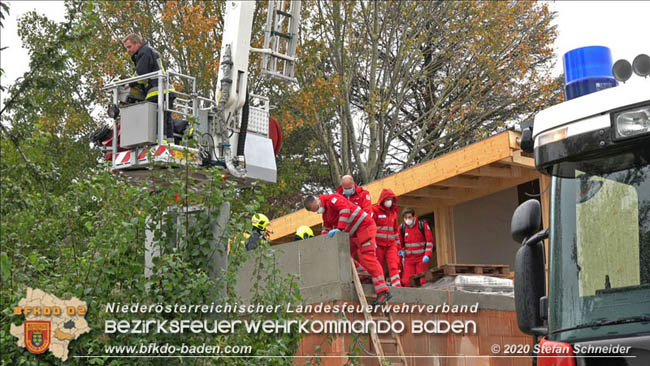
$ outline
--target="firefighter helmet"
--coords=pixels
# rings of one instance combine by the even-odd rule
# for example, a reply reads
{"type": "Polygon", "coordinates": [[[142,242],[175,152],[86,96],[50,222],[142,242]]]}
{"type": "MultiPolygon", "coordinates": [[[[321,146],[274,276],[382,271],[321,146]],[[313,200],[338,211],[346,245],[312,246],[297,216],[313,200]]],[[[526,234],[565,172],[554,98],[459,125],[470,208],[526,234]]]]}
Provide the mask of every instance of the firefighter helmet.
{"type": "Polygon", "coordinates": [[[265,230],[267,226],[268,226],[270,222],[267,216],[263,214],[259,213],[258,213],[253,216],[251,220],[252,224],[252,226],[261,230],[265,230]]]}
{"type": "Polygon", "coordinates": [[[303,226],[298,227],[295,235],[295,239],[298,240],[302,240],[314,237],[314,234],[311,228],[308,226],[303,225],[303,226]]]}

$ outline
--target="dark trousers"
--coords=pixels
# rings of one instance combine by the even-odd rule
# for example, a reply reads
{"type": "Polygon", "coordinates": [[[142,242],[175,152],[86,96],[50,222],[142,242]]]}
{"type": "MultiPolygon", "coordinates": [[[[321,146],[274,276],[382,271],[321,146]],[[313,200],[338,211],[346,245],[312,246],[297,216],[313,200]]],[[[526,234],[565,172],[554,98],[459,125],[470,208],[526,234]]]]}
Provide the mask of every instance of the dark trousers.
{"type": "MultiPolygon", "coordinates": [[[[170,140],[173,140],[174,134],[172,115],[172,112],[164,111],[164,137],[170,140]]],[[[169,104],[170,110],[174,103],[175,96],[173,92],[169,97],[169,104]]],[[[158,97],[157,95],[147,99],[148,102],[157,103],[158,101],[158,97]]]]}

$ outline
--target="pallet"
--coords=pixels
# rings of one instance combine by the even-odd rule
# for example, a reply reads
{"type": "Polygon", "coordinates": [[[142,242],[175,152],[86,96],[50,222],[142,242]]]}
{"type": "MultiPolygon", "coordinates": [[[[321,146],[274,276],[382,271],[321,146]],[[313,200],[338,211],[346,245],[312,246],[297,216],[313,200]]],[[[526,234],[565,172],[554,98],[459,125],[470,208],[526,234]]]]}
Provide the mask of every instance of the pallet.
{"type": "Polygon", "coordinates": [[[420,287],[421,285],[421,278],[425,277],[425,276],[428,271],[420,273],[411,276],[409,280],[411,288],[412,287],[420,287]]]}
{"type": "Polygon", "coordinates": [[[445,276],[470,275],[483,275],[502,278],[511,278],[511,273],[508,265],[497,265],[475,264],[446,264],[440,267],[430,269],[422,273],[416,274],[410,278],[410,283],[411,287],[420,287],[420,280],[423,276],[427,282],[432,283],[445,276]]]}

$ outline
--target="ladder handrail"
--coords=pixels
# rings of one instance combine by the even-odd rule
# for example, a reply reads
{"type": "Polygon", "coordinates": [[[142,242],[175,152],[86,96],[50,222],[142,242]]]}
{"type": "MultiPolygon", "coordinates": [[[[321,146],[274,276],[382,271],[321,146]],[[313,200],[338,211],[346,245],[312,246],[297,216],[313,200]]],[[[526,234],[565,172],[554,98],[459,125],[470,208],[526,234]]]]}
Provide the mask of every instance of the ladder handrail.
{"type": "MultiPolygon", "coordinates": [[[[350,257],[350,261],[352,270],[353,278],[354,285],[360,302],[363,308],[364,317],[367,323],[373,320],[371,314],[365,310],[367,310],[368,305],[356,268],[356,266],[351,256],[350,257]]],[[[377,334],[374,327],[370,327],[370,333],[371,341],[376,351],[379,362],[382,364],[385,358],[383,350],[377,334]]]]}
{"type": "MultiPolygon", "coordinates": [[[[404,366],[408,365],[407,361],[401,342],[399,334],[392,333],[392,336],[395,340],[395,346],[397,350],[397,356],[386,356],[381,345],[381,341],[374,328],[370,326],[370,333],[371,341],[376,351],[379,363],[382,364],[388,357],[399,357],[404,366]]],[[[352,271],[352,275],[355,288],[360,302],[364,310],[364,317],[366,322],[373,321],[372,313],[366,311],[368,305],[363,287],[361,284],[355,264],[351,256],[350,260],[352,271]]],[[[394,321],[392,314],[384,312],[392,325],[394,321]]]]}
{"type": "MultiPolygon", "coordinates": [[[[186,117],[195,118],[198,116],[199,106],[199,101],[212,101],[208,99],[198,96],[196,92],[196,78],[192,76],[169,70],[169,71],[158,70],[153,72],[124,79],[113,81],[100,89],[102,91],[112,91],[112,100],[114,105],[119,105],[118,91],[120,87],[135,82],[145,80],[154,79],[158,79],[158,90],[167,90],[170,86],[170,78],[175,77],[185,78],[190,81],[192,86],[192,90],[191,94],[178,91],[174,91],[175,94],[181,95],[190,98],[191,104],[178,106],[181,110],[177,110],[169,108],[169,103],[170,93],[159,93],[157,98],[158,112],[157,120],[158,138],[157,146],[164,145],[164,118],[163,113],[168,112],[177,113],[186,117]],[[192,113],[188,113],[190,109],[192,113]]],[[[112,169],[116,169],[117,147],[117,120],[113,119],[113,126],[112,155],[111,157],[112,169]]]]}
{"type": "Polygon", "coordinates": [[[293,0],[288,2],[284,0],[268,0],[267,19],[264,31],[265,35],[264,41],[262,49],[251,49],[251,51],[263,53],[262,62],[262,73],[271,77],[290,82],[298,82],[294,75],[299,26],[301,19],[300,8],[301,10],[301,0],[293,0]]]}

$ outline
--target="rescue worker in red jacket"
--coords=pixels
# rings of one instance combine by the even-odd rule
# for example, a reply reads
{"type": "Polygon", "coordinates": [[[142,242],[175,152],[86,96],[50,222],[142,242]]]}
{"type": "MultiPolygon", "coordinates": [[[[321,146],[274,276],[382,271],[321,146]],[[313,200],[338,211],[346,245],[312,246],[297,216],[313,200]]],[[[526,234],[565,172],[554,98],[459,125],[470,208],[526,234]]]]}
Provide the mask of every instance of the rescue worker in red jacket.
{"type": "Polygon", "coordinates": [[[329,237],[333,237],[337,232],[347,232],[350,236],[350,248],[356,248],[360,263],[367,271],[371,275],[373,284],[377,296],[375,304],[382,304],[391,298],[388,287],[385,281],[382,268],[378,262],[375,254],[376,246],[375,236],[377,228],[370,214],[366,213],[358,206],[352,203],[339,194],[334,193],[329,195],[309,196],[304,199],[304,207],[309,211],[322,214],[324,231],[329,237]]]}
{"type": "Polygon", "coordinates": [[[397,198],[391,189],[383,189],[380,195],[379,201],[373,207],[373,218],[377,227],[377,232],[376,239],[378,247],[376,253],[378,262],[383,266],[384,262],[387,262],[388,272],[390,277],[389,282],[393,287],[401,287],[400,276],[400,258],[398,254],[401,248],[399,233],[397,198]]]}
{"type": "Polygon", "coordinates": [[[368,191],[357,185],[354,180],[352,176],[346,175],[341,178],[341,185],[336,189],[337,193],[345,196],[348,200],[362,208],[366,212],[371,215],[372,209],[371,197],[368,191]]]}
{"type": "MultiPolygon", "coordinates": [[[[424,272],[428,269],[429,262],[432,257],[434,248],[434,236],[427,222],[424,221],[420,222],[415,214],[414,210],[410,208],[406,208],[402,214],[405,223],[400,227],[400,235],[405,256],[404,267],[402,277],[402,285],[407,287],[410,286],[410,277],[416,274],[424,272]]],[[[421,278],[421,283],[425,284],[425,279],[421,278]]]]}
{"type": "MultiPolygon", "coordinates": [[[[350,175],[346,175],[341,178],[341,186],[337,187],[337,193],[343,195],[351,202],[359,206],[363,210],[369,214],[372,214],[372,206],[370,193],[356,184],[353,177],[350,175]]],[[[353,254],[353,260],[361,279],[365,282],[365,280],[368,276],[367,272],[363,267],[358,260],[354,258],[354,253],[358,252],[358,248],[354,248],[351,242],[351,251],[353,254]]]]}

